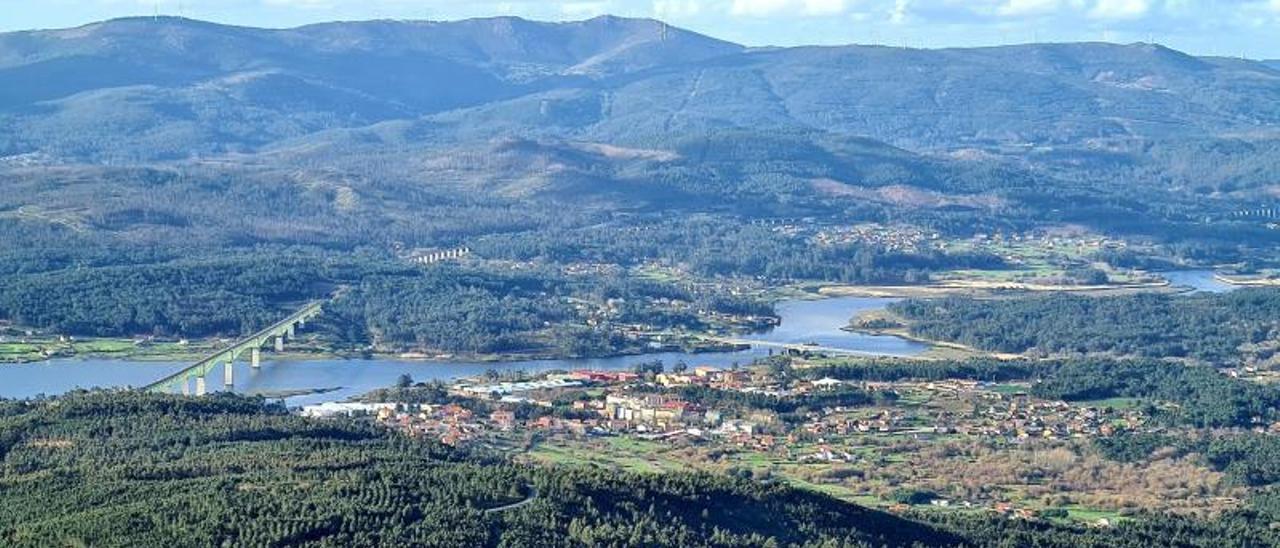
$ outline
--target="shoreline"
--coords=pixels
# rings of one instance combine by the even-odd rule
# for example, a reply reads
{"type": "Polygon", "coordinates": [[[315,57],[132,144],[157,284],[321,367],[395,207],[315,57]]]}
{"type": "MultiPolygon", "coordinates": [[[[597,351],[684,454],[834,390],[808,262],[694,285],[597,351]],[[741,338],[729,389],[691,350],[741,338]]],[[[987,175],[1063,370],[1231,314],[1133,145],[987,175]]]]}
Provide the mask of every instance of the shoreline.
{"type": "MultiPolygon", "coordinates": [[[[1142,292],[1184,292],[1167,278],[1160,281],[1120,284],[1068,286],[974,280],[945,280],[919,285],[859,285],[806,282],[770,288],[767,293],[775,305],[790,300],[818,300],[846,297],[897,299],[910,298],[935,298],[963,295],[979,298],[999,298],[1022,294],[1039,294],[1059,292],[1087,295],[1112,295],[1142,292]]],[[[670,344],[656,348],[632,347],[594,355],[572,356],[538,351],[489,354],[477,353],[363,351],[320,348],[313,352],[288,352],[271,355],[278,360],[395,360],[428,363],[487,363],[498,364],[532,361],[590,359],[604,359],[676,352],[694,354],[746,351],[752,347],[747,344],[726,344],[710,347],[696,343],[700,341],[723,341],[726,335],[704,332],[683,334],[690,345],[670,344]]],[[[218,338],[192,342],[190,352],[176,352],[171,349],[148,352],[149,347],[133,347],[120,350],[76,352],[73,345],[48,341],[32,342],[32,353],[12,359],[0,360],[0,368],[11,365],[37,364],[62,359],[107,359],[154,363],[196,361],[216,351],[218,338]],[[38,356],[39,347],[57,347],[61,350],[38,356]]],[[[1009,360],[1008,355],[988,352],[946,341],[935,341],[913,336],[904,329],[860,329],[847,324],[839,328],[851,332],[896,337],[930,346],[921,356],[940,359],[952,356],[938,355],[934,349],[948,349],[974,355],[985,355],[1009,360]]],[[[1214,272],[1212,276],[1216,281],[1238,287],[1257,287],[1280,286],[1280,280],[1253,280],[1234,278],[1214,272]]],[[[75,344],[106,344],[133,345],[134,339],[88,338],[75,344]]],[[[747,336],[765,331],[745,331],[736,335],[747,336]]]]}
{"type": "MultiPolygon", "coordinates": [[[[770,290],[774,305],[790,300],[819,300],[847,297],[898,299],[905,298],[937,298],[964,294],[980,298],[998,298],[1020,293],[1026,294],[1060,292],[1093,295],[1104,295],[1144,291],[1177,291],[1169,280],[1129,284],[1077,286],[971,281],[943,281],[920,285],[850,285],[809,282],[778,287],[770,290]]],[[[488,363],[497,364],[536,361],[590,359],[604,359],[676,352],[691,354],[749,351],[750,344],[726,342],[723,334],[704,332],[684,334],[687,341],[695,344],[669,344],[654,348],[637,347],[618,349],[596,355],[575,356],[535,351],[490,354],[410,351],[405,352],[344,350],[321,347],[312,352],[292,351],[270,355],[279,360],[393,360],[432,363],[488,363]],[[697,344],[708,341],[719,341],[718,345],[697,344]]],[[[39,364],[61,359],[102,359],[153,363],[197,361],[216,351],[218,338],[191,342],[191,352],[160,351],[148,352],[148,347],[134,347],[115,351],[77,352],[61,343],[36,342],[35,346],[55,345],[72,352],[55,352],[41,356],[29,354],[16,359],[0,361],[0,368],[11,365],[39,364]]],[[[847,323],[839,329],[853,332],[896,337],[930,346],[920,357],[940,359],[952,356],[938,355],[936,349],[948,349],[975,355],[999,355],[945,341],[935,341],[916,337],[903,330],[851,329],[851,324],[847,323]]],[[[133,344],[133,339],[89,338],[83,343],[133,344]]],[[[1215,279],[1235,285],[1247,285],[1244,281],[1230,279],[1215,273],[1215,279]]],[[[766,331],[746,331],[735,335],[746,336],[766,331]]]]}
{"type": "Polygon", "coordinates": [[[975,297],[997,297],[1020,293],[1053,293],[1057,292],[1093,295],[1107,295],[1146,291],[1177,291],[1170,281],[1165,280],[1158,282],[1150,282],[1127,284],[1069,286],[1063,285],[1042,285],[1011,282],[948,281],[919,285],[843,285],[837,284],[821,286],[816,291],[821,295],[827,297],[917,298],[945,297],[962,294],[975,297]]]}
{"type": "Polygon", "coordinates": [[[1026,355],[988,351],[951,341],[929,339],[911,334],[909,322],[884,308],[877,310],[868,310],[851,318],[841,329],[853,333],[899,337],[903,339],[927,345],[929,349],[916,358],[933,360],[982,357],[987,357],[1007,361],[1027,358],[1026,355]],[[876,328],[859,327],[853,323],[859,320],[885,319],[899,325],[898,327],[876,328]],[[947,354],[945,350],[958,351],[960,356],[947,354]]]}
{"type": "MultiPolygon", "coordinates": [[[[743,352],[751,349],[750,345],[725,344],[719,347],[700,346],[687,348],[677,346],[656,348],[651,350],[624,350],[597,355],[581,356],[570,356],[533,353],[487,354],[398,352],[357,352],[326,350],[315,352],[293,351],[263,353],[275,361],[345,360],[356,361],[388,360],[428,364],[481,363],[503,364],[540,361],[607,359],[673,353],[698,354],[743,352]]],[[[0,367],[42,364],[60,360],[76,361],[99,360],[111,360],[147,363],[197,362],[210,353],[176,354],[171,355],[104,353],[82,353],[76,354],[48,356],[40,359],[0,362],[0,367]]]]}
{"type": "Polygon", "coordinates": [[[1213,280],[1236,287],[1280,287],[1280,279],[1262,278],[1235,278],[1215,272],[1213,275],[1213,280]]]}

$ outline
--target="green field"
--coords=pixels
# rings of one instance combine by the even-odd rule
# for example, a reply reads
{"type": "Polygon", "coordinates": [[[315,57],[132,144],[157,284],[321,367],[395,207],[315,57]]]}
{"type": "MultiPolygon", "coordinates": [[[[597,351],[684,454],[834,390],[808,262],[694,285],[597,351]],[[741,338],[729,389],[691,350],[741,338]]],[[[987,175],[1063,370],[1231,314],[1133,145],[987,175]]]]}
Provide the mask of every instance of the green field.
{"type": "Polygon", "coordinates": [[[179,361],[192,359],[212,351],[215,343],[182,344],[175,342],[160,342],[140,344],[131,339],[95,338],[69,340],[47,337],[33,337],[21,342],[8,342],[0,343],[0,362],[18,363],[38,361],[52,358],[67,357],[101,357],[119,359],[165,361],[179,361]]]}
{"type": "Polygon", "coordinates": [[[1119,410],[1138,408],[1143,402],[1142,398],[1136,398],[1114,397],[1116,398],[1111,398],[1095,400],[1090,400],[1074,402],[1074,404],[1082,407],[1111,408],[1119,410]]]}

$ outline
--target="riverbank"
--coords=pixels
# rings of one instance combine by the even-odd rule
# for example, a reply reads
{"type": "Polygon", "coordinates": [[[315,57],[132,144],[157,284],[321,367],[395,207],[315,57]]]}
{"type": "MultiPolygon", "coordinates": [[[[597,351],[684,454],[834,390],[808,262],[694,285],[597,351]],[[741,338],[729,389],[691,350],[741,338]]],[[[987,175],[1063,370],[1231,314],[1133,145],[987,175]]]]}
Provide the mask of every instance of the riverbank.
{"type": "Polygon", "coordinates": [[[931,339],[917,336],[911,333],[908,321],[886,309],[866,311],[850,319],[849,324],[841,328],[852,333],[861,333],[885,336],[892,336],[928,345],[929,350],[915,358],[930,360],[960,360],[979,357],[987,357],[1002,360],[1011,360],[1024,359],[1025,355],[1010,353],[992,352],[955,342],[931,339]]]}
{"type": "Polygon", "coordinates": [[[1280,279],[1267,277],[1255,276],[1231,276],[1215,273],[1213,279],[1225,284],[1240,287],[1280,287],[1280,279]]]}
{"type": "MultiPolygon", "coordinates": [[[[225,339],[206,339],[176,342],[143,342],[122,338],[98,338],[76,339],[60,337],[56,338],[34,338],[13,342],[0,342],[0,368],[6,364],[28,364],[60,359],[97,359],[160,363],[167,362],[196,362],[224,348],[229,342],[225,339]]],[[[631,346],[591,355],[574,355],[534,351],[495,353],[440,352],[413,352],[339,349],[327,345],[324,340],[302,339],[302,347],[270,353],[271,359],[286,361],[325,359],[387,359],[420,361],[425,363],[462,361],[500,364],[508,362],[566,359],[597,359],[677,352],[694,354],[739,351],[747,349],[742,345],[713,342],[699,333],[681,334],[679,342],[654,346],[631,346]]]]}
{"type": "Polygon", "coordinates": [[[0,364],[30,363],[63,358],[84,357],[164,362],[171,361],[197,360],[205,353],[214,351],[214,341],[204,341],[191,344],[184,342],[143,343],[132,339],[100,338],[40,337],[24,337],[19,339],[0,342],[0,364]]]}
{"type": "Polygon", "coordinates": [[[1137,292],[1178,292],[1169,281],[1104,285],[1049,285],[1014,282],[950,281],[908,286],[900,285],[829,285],[818,288],[817,292],[824,297],[843,297],[848,296],[886,298],[934,298],[961,295],[975,297],[996,297],[1022,293],[1047,293],[1060,292],[1090,295],[1119,295],[1137,292]]]}
{"type": "MultiPolygon", "coordinates": [[[[288,397],[289,406],[338,401],[394,384],[401,375],[408,375],[416,381],[448,380],[485,374],[490,370],[535,372],[553,370],[631,370],[641,364],[660,360],[669,366],[678,363],[726,368],[749,363],[770,353],[766,346],[750,347],[745,344],[690,345],[673,352],[661,352],[662,347],[635,346],[647,351],[609,357],[491,361],[450,358],[441,355],[404,357],[373,353],[339,353],[333,358],[325,357],[304,334],[288,354],[264,353],[262,368],[239,367],[233,379],[235,392],[257,394],[302,391],[288,397]],[[322,393],[309,392],[319,387],[343,387],[339,390],[322,393]]],[[[46,360],[36,363],[0,366],[0,397],[32,397],[42,394],[58,394],[78,388],[142,386],[182,369],[195,360],[151,361],[126,360],[113,355],[105,359],[81,357],[46,360]]],[[[866,354],[889,356],[915,356],[927,350],[926,346],[897,337],[854,334],[839,329],[861,310],[885,307],[889,300],[851,297],[842,299],[796,300],[778,303],[781,325],[769,331],[751,336],[770,343],[799,344],[814,342],[824,346],[849,348],[866,354]]],[[[223,387],[221,367],[212,370],[207,381],[209,387],[223,387]]]]}

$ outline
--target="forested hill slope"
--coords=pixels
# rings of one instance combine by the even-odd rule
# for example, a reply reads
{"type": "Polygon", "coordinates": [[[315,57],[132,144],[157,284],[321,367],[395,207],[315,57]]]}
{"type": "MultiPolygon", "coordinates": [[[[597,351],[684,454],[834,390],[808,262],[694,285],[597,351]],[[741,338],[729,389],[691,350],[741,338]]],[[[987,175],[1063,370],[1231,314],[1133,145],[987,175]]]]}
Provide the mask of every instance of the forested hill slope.
{"type": "Polygon", "coordinates": [[[141,18],[114,20],[73,29],[0,34],[0,156],[38,154],[40,160],[141,161],[251,151],[284,139],[299,139],[325,129],[363,127],[387,121],[427,119],[441,140],[457,142],[457,135],[484,137],[533,134],[653,146],[682,133],[738,128],[814,130],[871,138],[914,149],[1009,148],[1022,151],[1035,146],[1115,147],[1128,141],[1240,136],[1273,137],[1280,110],[1273,98],[1280,88],[1280,71],[1259,62],[1191,56],[1153,44],[1045,44],[973,49],[923,50],[864,46],[749,49],[649,20],[603,17],[574,23],[539,23],[511,17],[443,23],[395,21],[333,23],[281,30],[234,27],[176,18],[141,18]]]}
{"type": "Polygon", "coordinates": [[[603,17],[575,23],[542,23],[513,18],[478,19],[451,23],[380,21],[324,24],[286,30],[233,27],[176,18],[137,18],[114,20],[66,30],[21,32],[0,35],[0,130],[0,154],[42,152],[58,157],[127,160],[173,158],[251,148],[282,138],[300,136],[322,128],[357,126],[485,103],[652,68],[686,63],[739,51],[740,47],[651,21],[603,17]],[[127,136],[125,144],[110,146],[95,139],[127,136]]]}
{"type": "Polygon", "coordinates": [[[0,544],[11,547],[74,544],[97,546],[207,546],[232,545],[349,546],[787,546],[811,545],[870,546],[959,546],[961,538],[937,528],[786,487],[706,475],[642,476],[590,470],[536,469],[472,457],[439,446],[407,439],[360,422],[307,420],[254,400],[224,394],[198,400],[134,393],[69,394],[53,402],[0,402],[0,544]],[[507,512],[484,512],[529,498],[533,502],[507,512]]]}
{"type": "Polygon", "coordinates": [[[938,524],[887,514],[785,486],[703,474],[642,475],[584,468],[531,468],[402,437],[359,421],[306,419],[253,399],[223,393],[199,399],[129,392],[76,393],[45,401],[0,401],[0,545],[16,547],[62,545],[117,546],[610,546],[873,547],[940,546],[1143,547],[1152,546],[1263,546],[1275,543],[1275,534],[1246,513],[1232,512],[1210,521],[1151,516],[1101,529],[973,514],[935,516],[938,524]],[[484,511],[531,499],[528,504],[500,512],[484,511]]]}
{"type": "MultiPolygon", "coordinates": [[[[271,31],[173,18],[121,19],[70,29],[0,34],[0,228],[0,319],[81,335],[206,335],[244,331],[295,303],[376,277],[408,275],[405,259],[427,250],[468,247],[477,269],[520,260],[554,272],[576,263],[603,263],[628,269],[655,262],[699,276],[748,276],[766,282],[915,283],[941,271],[1006,267],[994,253],[944,252],[930,244],[835,239],[816,247],[812,242],[863,223],[948,239],[1067,230],[1153,246],[1153,253],[1197,262],[1274,264],[1280,233],[1245,213],[1276,203],[1280,145],[1280,71],[1254,61],[1196,57],[1151,44],[1048,44],[972,49],[920,50],[865,46],[752,49],[645,20],[605,17],[551,24],[503,17],[443,23],[396,21],[334,23],[271,31]],[[287,250],[289,271],[274,275],[256,265],[287,250]],[[777,229],[800,219],[800,233],[777,229]]],[[[529,326],[566,319],[544,309],[529,326]]],[[[495,322],[476,332],[502,333],[510,328],[495,322]]]]}

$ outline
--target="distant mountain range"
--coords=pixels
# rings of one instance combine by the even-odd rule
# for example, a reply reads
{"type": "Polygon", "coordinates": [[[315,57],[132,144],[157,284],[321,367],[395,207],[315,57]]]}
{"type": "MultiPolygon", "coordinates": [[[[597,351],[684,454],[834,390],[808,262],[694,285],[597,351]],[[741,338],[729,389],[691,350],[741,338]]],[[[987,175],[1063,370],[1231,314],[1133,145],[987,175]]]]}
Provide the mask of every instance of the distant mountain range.
{"type": "Polygon", "coordinates": [[[282,31],[235,27],[177,18],[138,18],[114,20],[73,29],[0,34],[0,156],[40,153],[60,160],[128,162],[247,152],[308,140],[361,140],[371,132],[396,132],[402,138],[430,144],[522,134],[660,147],[678,136],[732,129],[809,131],[866,137],[918,150],[1055,146],[1106,146],[1132,139],[1201,138],[1222,135],[1274,136],[1280,117],[1280,70],[1263,62],[1194,57],[1156,45],[1050,44],[974,49],[920,50],[859,46],[753,50],[649,20],[602,17],[574,23],[545,23],[505,17],[444,23],[383,21],[320,24],[282,31]],[[343,137],[325,130],[359,130],[343,137]]]}
{"type": "Polygon", "coordinates": [[[289,225],[289,234],[319,214],[359,214],[372,226],[391,226],[451,194],[496,207],[531,199],[600,205],[609,211],[684,208],[735,215],[787,216],[820,212],[840,218],[893,219],[967,231],[977,223],[1019,226],[1058,222],[1163,236],[1196,219],[1272,201],[1280,192],[1280,70],[1271,62],[1197,57],[1152,44],[1075,43],[932,50],[861,46],[752,49],[648,20],[605,17],[562,24],[501,17],[443,23],[388,21],[333,23],[281,30],[235,27],[177,18],[130,18],[67,29],[0,34],[0,179],[7,181],[0,211],[53,210],[102,221],[122,233],[138,219],[177,219],[165,227],[188,226],[183,242],[203,237],[195,228],[220,223],[237,232],[241,223],[197,211],[209,204],[235,209],[240,202],[215,190],[230,179],[245,196],[292,184],[318,196],[315,208],[280,219],[280,206],[264,207],[245,242],[289,225]],[[143,180],[169,180],[163,200],[143,180]],[[139,202],[150,202],[148,215],[134,215],[139,202]]]}

